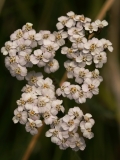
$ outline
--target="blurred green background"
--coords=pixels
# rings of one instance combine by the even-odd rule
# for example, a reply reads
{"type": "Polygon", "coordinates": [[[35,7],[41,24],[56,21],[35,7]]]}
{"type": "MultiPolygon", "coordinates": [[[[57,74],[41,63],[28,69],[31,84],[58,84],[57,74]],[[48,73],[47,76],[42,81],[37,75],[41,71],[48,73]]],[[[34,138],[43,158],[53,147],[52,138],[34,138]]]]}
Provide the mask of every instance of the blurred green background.
{"type": "MultiPolygon", "coordinates": [[[[99,37],[100,38],[102,37],[108,39],[113,43],[114,51],[113,53],[108,53],[108,62],[100,71],[102,76],[104,80],[100,87],[100,94],[87,101],[87,103],[83,105],[79,105],[84,112],[84,114],[88,112],[92,114],[96,122],[93,129],[95,136],[92,140],[86,140],[87,148],[83,151],[74,152],[70,149],[63,151],[59,149],[56,145],[51,143],[50,138],[45,138],[45,133],[48,129],[48,127],[44,127],[40,136],[35,146],[33,151],[30,156],[29,160],[74,160],[119,160],[120,158],[120,99],[120,56],[119,52],[120,48],[119,42],[120,38],[120,0],[115,0],[115,1],[110,10],[106,14],[105,19],[109,22],[109,26],[104,29],[99,37]]],[[[94,20],[100,11],[105,1],[103,0],[0,0],[0,47],[2,47],[6,41],[8,41],[11,33],[20,28],[27,22],[30,22],[34,24],[34,28],[38,31],[47,29],[52,31],[56,30],[57,18],[63,15],[70,11],[73,11],[77,14],[83,14],[87,17],[89,17],[94,20]]],[[[0,160],[21,160],[27,148],[32,137],[29,133],[26,132],[24,126],[19,124],[14,125],[12,121],[13,113],[14,109],[17,107],[16,102],[21,96],[21,89],[26,83],[26,81],[18,81],[10,75],[9,71],[5,68],[4,61],[4,57],[1,53],[0,58],[0,125],[0,160]]],[[[61,79],[65,71],[63,67],[63,63],[67,58],[58,54],[56,58],[60,61],[61,69],[55,74],[58,81],[61,79]]],[[[72,107],[76,104],[74,103],[70,103],[70,101],[66,100],[66,105],[72,107]]]]}

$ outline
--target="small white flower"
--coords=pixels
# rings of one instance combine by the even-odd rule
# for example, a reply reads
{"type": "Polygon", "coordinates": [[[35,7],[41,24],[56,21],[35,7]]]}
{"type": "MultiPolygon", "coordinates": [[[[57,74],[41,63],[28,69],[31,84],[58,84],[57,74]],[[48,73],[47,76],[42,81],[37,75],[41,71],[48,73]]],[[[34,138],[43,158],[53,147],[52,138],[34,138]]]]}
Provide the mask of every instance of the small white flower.
{"type": "Polygon", "coordinates": [[[77,65],[76,62],[68,60],[65,62],[64,63],[64,67],[66,68],[67,72],[67,77],[69,78],[73,78],[74,70],[74,69],[77,65]]]}
{"type": "Polygon", "coordinates": [[[78,99],[79,95],[80,86],[78,85],[71,85],[67,87],[64,89],[64,91],[66,95],[69,99],[78,99]]]}
{"type": "Polygon", "coordinates": [[[30,85],[33,85],[37,86],[37,82],[38,80],[43,78],[43,76],[41,72],[36,73],[35,71],[30,71],[32,72],[29,72],[25,78],[28,82],[30,85]]]}
{"type": "Polygon", "coordinates": [[[27,93],[29,93],[37,95],[36,90],[37,88],[34,86],[27,85],[23,87],[21,91],[27,93]]]}
{"type": "Polygon", "coordinates": [[[91,19],[86,17],[83,15],[78,15],[75,17],[76,21],[77,21],[81,23],[81,25],[87,23],[87,22],[91,22],[91,19]]]}
{"type": "Polygon", "coordinates": [[[86,78],[83,85],[82,86],[83,91],[86,92],[87,92],[88,99],[89,98],[91,98],[93,94],[97,95],[99,92],[98,85],[99,87],[100,83],[98,80],[94,79],[93,80],[89,78],[86,78]]]}
{"type": "Polygon", "coordinates": [[[89,31],[89,33],[93,33],[93,32],[98,30],[98,27],[95,22],[91,22],[93,23],[86,23],[84,24],[85,30],[89,31]]]}
{"type": "Polygon", "coordinates": [[[68,17],[64,16],[62,16],[58,18],[58,22],[59,21],[56,25],[57,29],[60,30],[64,28],[64,26],[66,26],[69,27],[67,26],[72,27],[72,25],[73,21],[70,22],[72,23],[67,23],[68,21],[68,17]]]}
{"type": "Polygon", "coordinates": [[[37,83],[39,87],[40,85],[41,91],[42,91],[46,89],[50,90],[48,89],[50,89],[54,91],[55,87],[52,83],[53,83],[51,79],[49,78],[45,78],[47,79],[40,79],[37,83]]]}
{"type": "Polygon", "coordinates": [[[73,59],[74,56],[73,56],[77,50],[77,49],[65,47],[62,47],[61,52],[62,54],[66,54],[67,57],[71,59],[73,59]]]}
{"type": "Polygon", "coordinates": [[[33,65],[30,61],[30,55],[32,51],[29,49],[27,49],[27,50],[19,52],[19,64],[23,66],[30,67],[34,66],[33,65]]]}
{"type": "Polygon", "coordinates": [[[84,67],[87,65],[91,65],[92,63],[92,55],[87,53],[87,54],[80,52],[78,56],[77,54],[75,57],[75,61],[79,63],[79,65],[78,66],[83,68],[84,67]]]}
{"type": "Polygon", "coordinates": [[[43,54],[41,49],[38,49],[34,51],[34,55],[31,55],[30,57],[30,61],[34,64],[36,64],[40,67],[45,66],[48,61],[50,60],[48,58],[47,60],[44,54],[44,52],[43,54]]]}
{"type": "Polygon", "coordinates": [[[48,62],[46,66],[44,67],[44,71],[47,73],[56,72],[59,68],[59,64],[57,60],[56,59],[52,59],[52,60],[48,62]]]}
{"type": "Polygon", "coordinates": [[[10,38],[12,41],[20,39],[23,37],[23,31],[20,29],[16,30],[12,35],[11,33],[10,38]]]}
{"type": "Polygon", "coordinates": [[[32,30],[32,28],[33,24],[28,22],[29,23],[27,23],[22,27],[22,31],[25,32],[32,30]]]}
{"type": "Polygon", "coordinates": [[[80,150],[84,150],[86,146],[85,142],[83,138],[84,137],[79,137],[79,134],[78,136],[74,136],[74,137],[70,139],[70,148],[72,148],[72,150],[76,151],[80,150]]]}
{"type": "Polygon", "coordinates": [[[81,35],[81,32],[83,28],[82,25],[80,28],[74,27],[73,27],[69,29],[68,28],[68,33],[70,36],[81,35]]]}
{"type": "Polygon", "coordinates": [[[100,75],[99,77],[99,71],[100,70],[96,69],[95,70],[91,72],[92,76],[91,78],[96,79],[101,82],[103,81],[103,79],[100,75]]]}
{"type": "Polygon", "coordinates": [[[24,124],[27,122],[27,118],[28,116],[26,111],[24,111],[22,107],[18,107],[18,108],[14,110],[14,115],[15,115],[12,120],[13,120],[14,124],[15,123],[21,122],[19,123],[24,124]]]}
{"type": "Polygon", "coordinates": [[[2,51],[3,55],[7,55],[7,54],[12,52],[16,53],[16,47],[17,47],[16,43],[10,41],[6,41],[8,42],[5,42],[5,47],[2,47],[1,49],[1,53],[2,51]]]}
{"type": "Polygon", "coordinates": [[[102,44],[104,49],[108,49],[111,53],[113,50],[112,43],[110,41],[103,38],[103,39],[100,40],[102,44]]]}
{"type": "Polygon", "coordinates": [[[57,115],[59,111],[60,111],[64,112],[65,108],[61,105],[63,101],[61,100],[57,100],[59,99],[52,101],[51,106],[52,106],[51,111],[51,112],[53,115],[57,115]]]}
{"type": "Polygon", "coordinates": [[[99,28],[102,28],[108,25],[108,22],[106,20],[100,21],[101,20],[96,20],[95,23],[99,28]]]}
{"type": "Polygon", "coordinates": [[[102,68],[103,64],[107,62],[107,59],[106,52],[100,52],[99,54],[94,56],[94,63],[96,64],[96,68],[102,68]]]}
{"type": "Polygon", "coordinates": [[[49,42],[54,42],[55,41],[55,36],[53,34],[52,35],[50,31],[47,31],[47,30],[42,30],[38,33],[37,38],[35,38],[39,40],[38,43],[39,45],[46,45],[47,43],[49,43],[49,42]],[[39,37],[40,37],[40,38],[39,37]],[[41,37],[42,37],[42,38],[41,37]],[[40,39],[41,38],[41,39],[40,39]]]}
{"type": "Polygon", "coordinates": [[[51,107],[51,106],[49,98],[43,96],[39,96],[41,97],[38,97],[38,104],[37,102],[39,113],[45,113],[46,111],[50,111],[51,107]]]}
{"type": "Polygon", "coordinates": [[[26,75],[27,75],[27,71],[26,67],[23,67],[16,63],[12,64],[11,67],[10,72],[12,76],[17,78],[19,80],[23,80],[26,75]]]}
{"type": "Polygon", "coordinates": [[[18,64],[19,62],[19,57],[15,54],[11,54],[11,56],[6,56],[5,59],[5,65],[8,69],[12,69],[11,68],[13,64],[18,64]]]}
{"type": "Polygon", "coordinates": [[[83,52],[85,53],[89,53],[89,52],[93,55],[99,54],[103,49],[101,41],[96,38],[92,38],[92,39],[88,41],[88,42],[84,44],[84,48],[83,52]]]}
{"type": "Polygon", "coordinates": [[[65,44],[65,40],[64,39],[68,37],[68,36],[67,32],[66,32],[62,30],[61,30],[57,32],[55,30],[53,33],[54,37],[55,35],[55,40],[58,45],[61,46],[65,44]]]}
{"type": "Polygon", "coordinates": [[[37,46],[37,42],[35,40],[36,31],[33,29],[29,31],[24,33],[23,37],[25,38],[23,39],[26,39],[28,43],[29,43],[32,48],[36,47],[37,46]]]}
{"type": "Polygon", "coordinates": [[[42,115],[44,119],[45,124],[50,125],[48,124],[52,124],[55,119],[57,119],[57,117],[53,115],[52,115],[50,111],[47,111],[42,114],[42,115]]]}
{"type": "Polygon", "coordinates": [[[78,119],[72,119],[74,118],[68,115],[66,115],[62,118],[63,122],[61,126],[63,129],[64,130],[72,131],[73,130],[78,127],[78,126],[80,122],[78,119]]]}
{"type": "Polygon", "coordinates": [[[86,101],[87,95],[88,94],[81,89],[83,88],[80,89],[78,95],[79,93],[78,99],[75,99],[76,103],[85,103],[86,101]]]}
{"type": "Polygon", "coordinates": [[[88,69],[76,67],[75,69],[74,67],[74,76],[76,77],[75,81],[80,84],[84,81],[85,78],[90,78],[92,76],[91,73],[91,71],[90,73],[88,69]]]}
{"type": "Polygon", "coordinates": [[[82,110],[78,107],[73,107],[75,108],[70,108],[68,112],[68,115],[73,118],[77,118],[77,119],[81,120],[83,116],[83,114],[82,110]]]}
{"type": "Polygon", "coordinates": [[[65,87],[66,89],[69,85],[70,87],[70,82],[64,82],[61,86],[61,87],[56,90],[56,94],[59,96],[62,94],[63,97],[66,97],[65,91],[65,87]]]}
{"type": "Polygon", "coordinates": [[[32,133],[30,134],[34,135],[38,133],[37,127],[38,128],[42,126],[42,121],[40,120],[35,120],[35,121],[29,118],[28,119],[29,122],[27,122],[25,127],[26,131],[32,133]]]}

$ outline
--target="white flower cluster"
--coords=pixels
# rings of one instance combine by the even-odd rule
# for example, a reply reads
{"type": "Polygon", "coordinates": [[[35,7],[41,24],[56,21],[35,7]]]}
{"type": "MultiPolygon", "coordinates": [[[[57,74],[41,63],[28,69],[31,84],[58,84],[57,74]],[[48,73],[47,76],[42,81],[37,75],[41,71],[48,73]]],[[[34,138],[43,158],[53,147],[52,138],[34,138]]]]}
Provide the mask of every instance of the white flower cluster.
{"type": "Polygon", "coordinates": [[[102,81],[102,77],[100,76],[99,75],[99,70],[97,69],[91,72],[89,69],[85,69],[86,66],[90,66],[93,62],[95,64],[95,68],[103,68],[103,64],[107,62],[106,49],[108,49],[111,53],[113,50],[112,43],[108,40],[104,39],[98,40],[98,39],[94,37],[92,38],[94,32],[94,35],[97,31],[98,32],[104,27],[108,25],[107,21],[103,20],[104,21],[96,20],[95,22],[91,22],[91,19],[89,18],[84,17],[84,15],[77,15],[73,12],[72,11],[67,13],[67,16],[61,16],[58,20],[57,26],[58,30],[63,29],[67,30],[68,36],[69,41],[71,42],[71,46],[70,48],[66,46],[62,47],[61,52],[61,53],[66,55],[69,60],[68,59],[65,63],[64,61],[64,66],[66,69],[68,78],[75,78],[75,82],[82,85],[69,84],[71,83],[69,82],[64,82],[61,87],[57,89],[57,95],[59,96],[61,95],[70,99],[74,99],[77,103],[84,103],[86,102],[86,98],[92,98],[93,94],[95,94],[95,95],[99,93],[99,86],[102,81]]]}
{"type": "Polygon", "coordinates": [[[15,31],[10,37],[10,41],[8,41],[6,42],[4,47],[1,48],[1,52],[6,56],[5,61],[5,65],[10,72],[12,76],[16,77],[19,80],[23,80],[24,78],[27,74],[27,67],[33,67],[31,66],[36,65],[39,67],[44,67],[44,71],[48,73],[54,72],[59,69],[59,64],[57,60],[55,59],[54,59],[56,51],[60,48],[59,47],[65,44],[65,40],[64,39],[68,36],[67,32],[63,31],[63,30],[56,32],[51,33],[51,32],[46,30],[42,30],[38,33],[33,29],[32,28],[33,24],[29,23],[26,23],[22,28],[15,31]]]}
{"type": "Polygon", "coordinates": [[[92,23],[90,18],[84,17],[84,15],[77,15],[71,11],[67,13],[67,16],[62,16],[58,18],[58,23],[56,24],[58,31],[51,32],[47,30],[42,30],[38,33],[32,28],[33,24],[27,22],[22,28],[15,31],[10,37],[10,41],[6,42],[4,47],[1,48],[1,52],[6,56],[5,61],[5,65],[13,76],[19,80],[23,80],[25,78],[28,82],[28,84],[22,88],[22,93],[21,97],[17,102],[18,108],[14,112],[13,123],[19,123],[24,124],[26,131],[34,135],[38,133],[38,128],[42,126],[44,121],[45,125],[50,125],[50,129],[46,133],[46,137],[51,137],[51,141],[59,146],[60,149],[65,149],[69,147],[76,151],[80,150],[84,150],[86,146],[85,141],[83,137],[90,139],[94,136],[93,132],[91,130],[95,122],[92,118],[92,115],[88,113],[84,115],[82,111],[79,107],[70,108],[67,114],[62,117],[58,116],[60,112],[64,113],[65,109],[62,104],[63,100],[58,99],[58,96],[66,97],[70,99],[74,99],[76,103],[85,103],[87,98],[92,98],[93,95],[97,95],[99,92],[99,86],[103,79],[99,74],[99,70],[97,68],[102,68],[104,63],[108,62],[107,61],[106,48],[111,52],[113,51],[112,43],[110,41],[103,38],[100,40],[92,36],[103,28],[108,25],[107,21],[103,20],[104,21],[97,20],[92,23]],[[40,67],[44,67],[44,72],[49,73],[54,72],[59,69],[59,65],[58,61],[54,58],[57,50],[66,43],[65,41],[66,37],[69,40],[68,45],[71,44],[71,47],[63,46],[60,53],[67,55],[68,60],[63,64],[67,71],[67,78],[74,78],[77,84],[72,84],[68,81],[66,81],[60,86],[62,87],[56,89],[55,86],[50,78],[43,78],[43,74],[41,72],[37,73],[34,71],[28,72],[27,67],[32,68],[34,64],[40,67]],[[93,62],[95,65],[95,69],[92,71],[85,67],[91,65],[93,62]]]}
{"type": "Polygon", "coordinates": [[[83,136],[89,139],[91,139],[94,135],[92,131],[91,130],[95,122],[94,121],[92,118],[92,115],[88,113],[84,115],[83,114],[83,113],[79,107],[69,108],[68,114],[63,117],[59,119],[54,121],[52,125],[51,123],[51,129],[49,129],[46,133],[46,135],[47,137],[51,137],[51,141],[59,146],[59,148],[64,150],[69,147],[73,149],[72,150],[76,151],[80,150],[84,150],[86,146],[84,138],[81,135],[80,137],[80,133],[83,133],[83,136]]]}
{"type": "Polygon", "coordinates": [[[99,70],[97,69],[93,70],[95,71],[90,72],[88,69],[76,67],[74,70],[75,81],[80,84],[83,83],[81,87],[79,86],[81,85],[70,84],[70,82],[67,82],[67,81],[63,83],[61,87],[56,90],[56,93],[58,96],[63,95],[61,96],[66,97],[70,99],[74,99],[76,102],[77,103],[84,103],[86,102],[86,98],[92,98],[93,94],[96,95],[99,93],[99,88],[98,88],[100,84],[101,81],[103,80],[101,76],[99,76],[99,70]]]}
{"type": "Polygon", "coordinates": [[[30,71],[26,77],[25,77],[28,82],[28,83],[24,88],[23,86],[22,92],[23,92],[21,97],[17,102],[18,107],[19,108],[15,109],[14,114],[15,115],[13,118],[14,123],[20,122],[22,124],[26,124],[26,131],[31,133],[32,135],[37,134],[38,131],[37,130],[38,127],[42,126],[42,122],[40,119],[41,117],[44,121],[46,125],[47,124],[48,125],[53,123],[53,121],[57,119],[57,115],[59,111],[65,112],[63,111],[65,110],[64,107],[62,105],[62,100],[58,100],[55,95],[55,87],[53,84],[52,80],[49,78],[43,79],[43,75],[39,72],[40,73],[35,73],[35,71],[30,71]]]}

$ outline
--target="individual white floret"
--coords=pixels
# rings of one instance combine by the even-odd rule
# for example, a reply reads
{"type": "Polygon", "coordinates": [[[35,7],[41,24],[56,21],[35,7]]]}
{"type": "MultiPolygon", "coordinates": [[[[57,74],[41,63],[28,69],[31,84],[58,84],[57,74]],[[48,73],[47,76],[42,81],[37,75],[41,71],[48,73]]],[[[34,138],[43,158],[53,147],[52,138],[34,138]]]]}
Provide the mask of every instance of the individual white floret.
{"type": "Polygon", "coordinates": [[[57,116],[51,115],[53,114],[49,111],[47,111],[42,114],[42,115],[44,119],[45,124],[50,125],[48,124],[52,124],[55,119],[57,119],[57,116]]]}
{"type": "Polygon", "coordinates": [[[67,14],[68,17],[72,19],[75,19],[76,14],[72,11],[69,11],[67,14]]]}
{"type": "Polygon", "coordinates": [[[23,87],[21,91],[27,93],[29,93],[37,95],[36,89],[38,89],[34,86],[29,86],[31,85],[25,84],[27,85],[23,87]]]}
{"type": "Polygon", "coordinates": [[[42,91],[46,89],[50,90],[48,89],[50,89],[54,91],[55,87],[52,83],[54,82],[49,78],[48,77],[45,79],[41,79],[37,82],[38,86],[41,88],[41,92],[42,91]]]}
{"type": "Polygon", "coordinates": [[[68,115],[74,119],[75,118],[79,119],[80,121],[82,119],[83,115],[83,114],[82,110],[78,107],[73,107],[75,108],[70,108],[68,112],[68,115]]]}
{"type": "Polygon", "coordinates": [[[27,50],[25,49],[30,49],[31,48],[30,43],[31,45],[30,41],[26,40],[22,38],[20,39],[19,39],[16,41],[15,42],[17,46],[17,50],[18,52],[23,51],[27,50]]]}
{"type": "Polygon", "coordinates": [[[111,53],[113,50],[112,43],[110,41],[103,38],[103,39],[100,40],[102,44],[104,49],[108,49],[111,53]]]}
{"type": "Polygon", "coordinates": [[[48,43],[49,42],[54,42],[55,40],[55,36],[53,34],[52,35],[50,31],[46,30],[41,30],[37,35],[36,39],[40,40],[38,42],[39,45],[44,45],[48,43]],[[42,39],[39,38],[40,36],[41,38],[42,39]]]}
{"type": "Polygon", "coordinates": [[[3,55],[8,55],[8,53],[16,53],[16,47],[17,47],[16,43],[10,41],[6,41],[8,42],[5,42],[5,46],[1,48],[1,53],[2,51],[3,55]]]}
{"type": "Polygon", "coordinates": [[[65,40],[64,39],[68,37],[68,36],[67,32],[66,32],[62,30],[61,30],[57,32],[55,31],[54,30],[53,34],[55,37],[55,42],[60,46],[64,45],[65,44],[65,40]]]}
{"type": "Polygon", "coordinates": [[[74,68],[77,67],[77,63],[73,61],[67,60],[68,61],[64,62],[64,67],[66,68],[67,72],[67,77],[69,78],[73,78],[74,72],[74,68]]]}
{"type": "Polygon", "coordinates": [[[75,81],[80,84],[83,83],[83,82],[85,78],[89,78],[92,77],[91,71],[90,73],[89,70],[84,68],[77,67],[75,68],[74,69],[74,76],[75,78],[76,76],[75,81]]]}
{"type": "Polygon", "coordinates": [[[45,47],[41,47],[42,52],[47,55],[45,56],[47,57],[48,56],[49,60],[51,57],[51,59],[55,56],[55,52],[59,49],[59,45],[58,44],[54,42],[49,41],[43,46],[45,47]]]}
{"type": "Polygon", "coordinates": [[[87,43],[87,39],[83,36],[79,35],[73,35],[73,37],[70,37],[70,41],[73,42],[72,45],[73,48],[78,48],[78,50],[83,50],[84,48],[84,44],[87,43]]]}
{"type": "Polygon", "coordinates": [[[108,62],[107,61],[107,59],[106,52],[100,52],[99,54],[94,56],[94,61],[96,68],[102,68],[104,63],[108,62]]]}
{"type": "Polygon", "coordinates": [[[30,61],[30,55],[32,51],[33,50],[28,49],[27,50],[19,52],[19,64],[23,66],[30,67],[34,66],[33,65],[30,61]]]}
{"type": "Polygon", "coordinates": [[[99,77],[99,71],[100,70],[96,69],[95,70],[91,72],[92,76],[91,78],[96,79],[101,82],[103,81],[103,79],[100,75],[99,77]]]}
{"type": "Polygon", "coordinates": [[[65,16],[62,16],[58,18],[58,22],[59,21],[56,25],[57,29],[60,30],[64,28],[65,26],[69,28],[75,25],[74,21],[72,20],[74,19],[69,19],[69,18],[65,16]]]}
{"type": "MultiPolygon", "coordinates": [[[[66,138],[58,139],[56,136],[56,139],[54,141],[56,141],[57,146],[58,145],[61,150],[65,150],[69,147],[69,143],[67,139],[66,138]]],[[[51,139],[52,139],[52,138],[51,137],[51,139]]],[[[54,142],[54,143],[55,143],[55,142],[54,142]]]]}
{"type": "Polygon", "coordinates": [[[82,32],[83,27],[82,26],[78,28],[77,27],[73,27],[69,29],[68,30],[68,35],[72,36],[75,35],[82,35],[81,30],[82,32]]]}
{"type": "Polygon", "coordinates": [[[62,139],[62,132],[60,131],[60,127],[59,126],[55,126],[55,128],[51,129],[48,130],[45,135],[47,137],[52,137],[51,141],[54,143],[56,142],[53,140],[57,138],[55,137],[62,139]]]}
{"type": "Polygon", "coordinates": [[[39,112],[38,107],[33,104],[29,105],[25,104],[27,105],[25,107],[28,113],[30,119],[31,118],[33,120],[37,120],[41,117],[40,116],[39,112]]]}
{"type": "Polygon", "coordinates": [[[28,22],[22,27],[22,31],[25,32],[32,30],[32,28],[33,24],[28,22]]]}
{"type": "Polygon", "coordinates": [[[50,101],[49,98],[43,96],[39,96],[41,97],[38,97],[38,103],[37,104],[39,113],[45,113],[46,111],[50,111],[51,107],[50,101]]]}
{"type": "Polygon", "coordinates": [[[98,27],[99,28],[103,28],[108,25],[108,22],[105,20],[99,21],[101,20],[96,20],[95,23],[98,27]]]}
{"type": "Polygon", "coordinates": [[[64,113],[65,108],[61,105],[63,101],[61,100],[57,100],[59,99],[52,101],[51,105],[52,109],[51,107],[51,112],[53,115],[57,115],[59,111],[62,111],[64,113]]]}
{"type": "Polygon", "coordinates": [[[91,65],[92,63],[92,55],[87,53],[87,54],[81,52],[77,54],[76,54],[75,58],[74,56],[76,63],[77,61],[79,65],[78,66],[78,67],[82,67],[82,68],[86,66],[87,65],[91,65]]]}
{"type": "Polygon", "coordinates": [[[70,148],[72,148],[72,150],[76,151],[80,150],[84,150],[86,146],[85,142],[83,138],[84,137],[79,137],[78,133],[77,135],[71,138],[70,141],[70,148]]]}
{"type": "Polygon", "coordinates": [[[38,133],[38,129],[36,129],[42,126],[42,121],[40,120],[35,120],[35,121],[29,118],[28,119],[29,122],[27,122],[25,127],[26,131],[32,133],[30,134],[34,135],[38,133]]]}
{"type": "Polygon", "coordinates": [[[58,96],[63,95],[61,96],[66,97],[65,91],[65,87],[66,89],[69,85],[70,87],[70,82],[66,82],[68,81],[64,82],[61,86],[61,87],[56,90],[56,93],[58,96]]]}
{"type": "Polygon", "coordinates": [[[87,23],[87,22],[91,22],[91,19],[87,17],[86,17],[83,15],[77,15],[75,18],[77,22],[78,20],[78,24],[80,22],[81,25],[87,23]]]}
{"type": "Polygon", "coordinates": [[[28,121],[27,120],[28,115],[26,111],[24,111],[22,107],[18,107],[18,108],[14,110],[14,115],[15,115],[12,120],[13,120],[14,123],[18,123],[18,122],[22,124],[24,124],[28,121]]]}
{"type": "Polygon", "coordinates": [[[84,121],[81,121],[80,125],[81,131],[83,134],[83,136],[89,139],[90,139],[94,137],[94,133],[92,132],[91,131],[92,128],[95,122],[92,118],[92,115],[88,113],[84,115],[84,121]]]}
{"type": "Polygon", "coordinates": [[[91,22],[93,23],[86,23],[84,24],[85,30],[89,31],[89,33],[93,33],[95,30],[95,33],[98,29],[98,27],[95,22],[91,22]]]}
{"type": "Polygon", "coordinates": [[[99,54],[103,49],[103,47],[101,41],[96,38],[92,38],[91,40],[88,40],[88,42],[84,44],[84,48],[83,52],[85,53],[89,53],[89,52],[93,55],[99,54]]]}
{"type": "Polygon", "coordinates": [[[78,127],[79,123],[80,123],[79,119],[72,119],[74,118],[68,115],[66,115],[62,118],[63,122],[61,125],[61,126],[63,129],[63,130],[67,131],[65,130],[71,131],[78,127]]]}
{"type": "Polygon", "coordinates": [[[41,72],[36,73],[35,71],[30,71],[25,78],[28,82],[30,85],[34,85],[37,86],[37,82],[38,80],[43,78],[43,76],[41,72]]]}
{"type": "Polygon", "coordinates": [[[6,56],[5,59],[5,65],[8,69],[12,69],[11,68],[13,64],[18,64],[19,62],[19,57],[14,53],[12,54],[10,55],[12,56],[6,56]]]}
{"type": "Polygon", "coordinates": [[[54,91],[50,89],[49,90],[47,89],[43,89],[45,90],[41,90],[42,95],[46,97],[51,101],[52,101],[56,99],[55,95],[55,91],[54,91]]]}
{"type": "Polygon", "coordinates": [[[30,56],[30,60],[33,64],[37,64],[40,68],[41,67],[45,66],[48,61],[49,63],[49,57],[48,60],[44,54],[41,49],[38,49],[34,51],[34,55],[32,55],[30,56]]]}
{"type": "Polygon", "coordinates": [[[20,29],[16,30],[12,35],[11,33],[10,38],[12,41],[20,39],[23,37],[23,31],[20,29]]]}
{"type": "Polygon", "coordinates": [[[30,106],[31,108],[31,105],[35,105],[36,107],[37,101],[37,95],[36,95],[31,92],[32,93],[23,93],[22,95],[22,99],[25,103],[25,109],[27,105],[28,108],[30,106]]]}
{"type": "Polygon", "coordinates": [[[73,56],[78,49],[70,48],[69,48],[65,46],[66,47],[62,47],[61,52],[61,53],[66,55],[68,58],[73,59],[74,56],[73,56]]]}
{"type": "Polygon", "coordinates": [[[78,95],[79,93],[78,99],[75,99],[75,102],[78,103],[85,103],[86,102],[87,94],[88,93],[84,92],[82,88],[80,89],[78,95]]]}
{"type": "Polygon", "coordinates": [[[44,71],[47,73],[56,72],[59,68],[59,64],[57,60],[56,59],[52,59],[52,60],[48,62],[44,68],[44,71]]]}
{"type": "Polygon", "coordinates": [[[66,95],[69,99],[76,99],[74,100],[78,99],[79,95],[80,86],[78,85],[70,85],[64,89],[64,91],[66,95]]]}
{"type": "Polygon", "coordinates": [[[23,80],[26,75],[27,75],[27,71],[26,67],[23,67],[16,63],[12,64],[11,67],[10,72],[12,76],[17,78],[19,80],[23,80]]]}
{"type": "Polygon", "coordinates": [[[35,39],[36,31],[33,29],[29,31],[24,33],[23,37],[25,38],[23,39],[27,39],[26,40],[30,45],[32,48],[36,47],[37,45],[37,43],[35,39]]]}
{"type": "Polygon", "coordinates": [[[98,86],[100,85],[100,81],[99,81],[95,79],[86,78],[83,85],[82,86],[82,90],[87,93],[88,98],[90,98],[94,95],[93,94],[97,95],[99,93],[99,89],[98,86]]]}

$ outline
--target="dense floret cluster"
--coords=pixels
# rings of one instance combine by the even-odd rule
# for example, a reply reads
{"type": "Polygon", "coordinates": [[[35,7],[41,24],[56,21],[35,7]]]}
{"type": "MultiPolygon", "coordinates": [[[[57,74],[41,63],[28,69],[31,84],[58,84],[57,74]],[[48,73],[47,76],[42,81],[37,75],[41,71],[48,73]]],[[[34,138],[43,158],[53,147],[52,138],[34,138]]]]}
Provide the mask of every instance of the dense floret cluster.
{"type": "Polygon", "coordinates": [[[21,28],[15,31],[10,37],[10,41],[6,42],[4,47],[1,48],[1,52],[5,55],[5,65],[10,72],[12,76],[16,77],[19,81],[25,79],[29,82],[22,89],[22,93],[21,97],[17,102],[18,108],[16,108],[14,112],[13,123],[19,123],[24,124],[26,131],[34,135],[38,133],[38,128],[42,126],[44,121],[45,125],[50,125],[50,129],[46,133],[46,137],[51,137],[51,141],[56,144],[59,145],[60,149],[65,149],[69,147],[76,151],[80,149],[80,150],[84,150],[86,146],[85,141],[83,137],[90,139],[95,135],[92,131],[92,128],[95,122],[92,117],[92,115],[88,113],[84,114],[80,108],[76,106],[68,110],[67,114],[63,105],[63,100],[57,98],[62,97],[68,97],[71,101],[73,98],[77,104],[85,103],[87,98],[92,98],[93,95],[97,95],[99,92],[99,86],[103,79],[100,75],[98,68],[102,68],[103,64],[107,62],[107,56],[106,52],[107,48],[111,53],[113,50],[112,44],[110,41],[103,38],[99,40],[94,35],[98,32],[103,28],[109,24],[106,20],[101,21],[97,19],[95,22],[91,22],[91,19],[86,17],[83,15],[77,15],[71,11],[67,13],[67,16],[62,16],[58,18],[58,22],[56,25],[58,31],[51,32],[47,30],[42,30],[38,33],[32,28],[34,24],[28,23],[21,28]],[[28,68],[32,68],[34,64],[40,67],[44,67],[44,71],[47,73],[56,72],[59,68],[59,62],[55,58],[56,52],[61,46],[61,53],[67,56],[68,60],[64,62],[64,66],[67,72],[67,79],[75,79],[75,84],[71,84],[69,80],[64,82],[60,87],[56,89],[56,87],[52,80],[48,77],[44,78],[42,73],[33,71],[28,72],[28,68]],[[93,64],[96,68],[92,71],[89,70],[89,66],[93,64]],[[66,113],[63,117],[59,117],[59,112],[66,113]]]}

